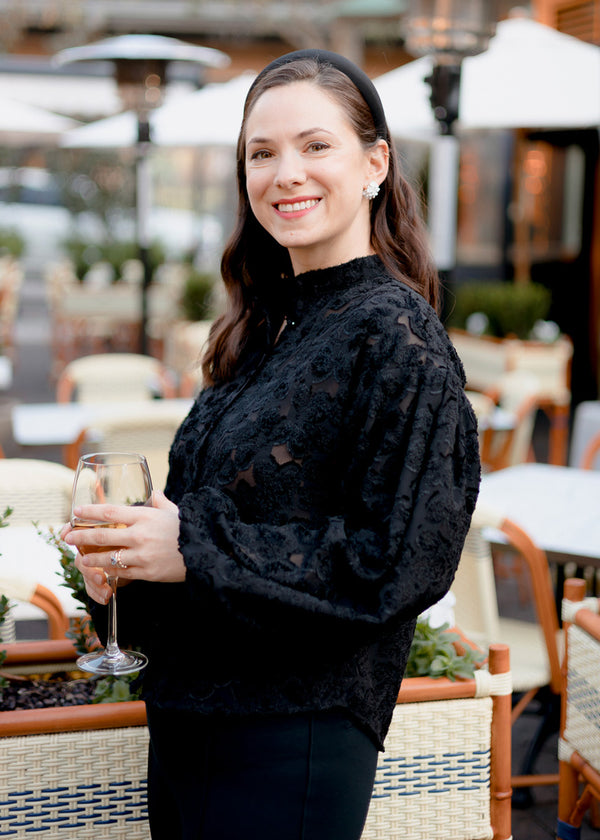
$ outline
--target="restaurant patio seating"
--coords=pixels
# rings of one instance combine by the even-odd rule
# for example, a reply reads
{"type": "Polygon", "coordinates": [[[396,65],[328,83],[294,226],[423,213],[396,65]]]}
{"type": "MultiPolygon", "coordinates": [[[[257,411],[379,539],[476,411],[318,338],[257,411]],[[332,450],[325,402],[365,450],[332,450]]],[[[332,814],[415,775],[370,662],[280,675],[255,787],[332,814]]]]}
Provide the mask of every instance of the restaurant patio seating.
{"type": "Polygon", "coordinates": [[[138,452],[144,455],[147,459],[154,488],[163,490],[168,472],[168,455],[175,433],[188,412],[186,405],[173,406],[169,411],[163,411],[159,414],[145,414],[143,404],[137,412],[132,411],[112,418],[97,418],[90,427],[83,431],[73,446],[67,447],[69,460],[68,465],[75,469],[79,456],[85,452],[113,451],[138,452]]]}
{"type": "Polygon", "coordinates": [[[558,751],[560,776],[557,833],[558,840],[578,840],[584,815],[590,810],[597,829],[598,803],[600,799],[600,614],[600,601],[596,598],[585,598],[585,582],[580,579],[569,579],[565,584],[562,613],[566,637],[562,687],[563,703],[558,751]]]}
{"type": "MultiPolygon", "coordinates": [[[[3,571],[0,574],[0,595],[4,595],[11,601],[15,600],[29,603],[39,608],[45,613],[48,623],[48,639],[64,639],[69,626],[69,620],[56,596],[46,587],[32,579],[26,573],[8,574],[3,571]]],[[[15,630],[14,621],[9,613],[0,631],[2,641],[7,643],[15,640],[15,630]]]]}
{"type": "Polygon", "coordinates": [[[64,465],[48,461],[34,459],[2,458],[0,462],[0,512],[10,506],[13,510],[9,519],[9,525],[31,525],[35,522],[45,525],[57,525],[66,522],[70,516],[74,471],[64,465]]]}
{"type": "Polygon", "coordinates": [[[135,353],[103,353],[74,359],[65,366],[58,379],[56,389],[56,402],[65,402],[74,401],[85,402],[149,400],[158,396],[168,398],[175,396],[175,386],[169,369],[158,359],[135,353]]]}
{"type": "Polygon", "coordinates": [[[488,389],[485,394],[507,413],[514,417],[512,428],[506,429],[496,429],[491,426],[484,428],[481,439],[481,459],[484,469],[497,470],[529,460],[536,415],[539,404],[539,381],[535,376],[523,371],[511,371],[501,375],[494,386],[488,389]]]}
{"type": "MultiPolygon", "coordinates": [[[[57,526],[68,520],[70,515],[72,490],[74,472],[66,466],[52,462],[33,459],[1,458],[0,463],[0,513],[10,506],[13,510],[8,519],[8,526],[29,526],[33,528],[35,524],[57,526]]],[[[0,592],[12,600],[27,602],[41,609],[47,616],[49,638],[56,639],[64,638],[69,622],[60,602],[50,590],[31,577],[27,570],[26,556],[23,556],[23,568],[9,570],[0,565],[0,592]]],[[[5,643],[14,639],[14,621],[10,613],[2,628],[2,637],[5,643]]]]}
{"type": "MultiPolygon", "coordinates": [[[[54,372],[57,377],[68,362],[83,355],[110,352],[136,352],[140,345],[140,332],[142,312],[142,298],[139,284],[125,280],[106,284],[106,274],[101,265],[95,265],[87,283],[78,281],[71,263],[67,262],[49,268],[46,277],[47,298],[52,330],[52,346],[54,361],[54,372]],[[94,282],[94,274],[98,280],[104,275],[104,282],[94,282]]],[[[147,291],[147,333],[153,343],[162,345],[167,330],[180,316],[179,300],[180,290],[176,287],[153,281],[147,291]]]]}
{"type": "Polygon", "coordinates": [[[507,645],[496,645],[489,650],[489,670],[477,670],[474,679],[455,681],[426,677],[405,679],[400,690],[392,721],[378,765],[370,808],[361,840],[391,840],[396,837],[425,840],[507,840],[511,837],[510,745],[510,707],[511,683],[507,645]]]}
{"type": "Polygon", "coordinates": [[[600,469],[600,463],[597,458],[600,454],[600,432],[598,432],[587,444],[582,456],[580,466],[584,469],[600,469]]]}
{"type": "MultiPolygon", "coordinates": [[[[594,438],[600,434],[600,400],[587,400],[579,403],[574,410],[569,452],[569,465],[573,467],[582,467],[584,454],[594,438]]],[[[596,469],[600,466],[597,462],[596,469]]]]}
{"type": "Polygon", "coordinates": [[[451,590],[456,598],[455,612],[456,624],[467,637],[484,648],[496,642],[509,644],[511,652],[511,669],[514,689],[513,724],[534,699],[539,700],[541,719],[538,729],[526,753],[520,774],[512,777],[513,787],[526,788],[532,785],[557,783],[556,774],[535,774],[534,769],[536,759],[547,737],[558,729],[558,717],[560,705],[560,659],[562,643],[552,582],[546,556],[521,528],[495,511],[477,506],[451,590]],[[529,573],[535,616],[533,621],[501,615],[498,603],[489,529],[500,533],[510,548],[522,558],[529,573]]]}
{"type": "Polygon", "coordinates": [[[451,328],[448,333],[463,363],[467,379],[467,388],[483,392],[494,387],[503,374],[512,371],[524,372],[536,377],[539,383],[538,406],[548,417],[550,423],[548,463],[565,464],[567,459],[568,423],[571,400],[571,367],[573,352],[573,343],[567,335],[561,335],[555,342],[525,341],[514,338],[499,338],[475,335],[463,330],[451,328]]]}
{"type": "Polygon", "coordinates": [[[179,382],[179,397],[195,397],[202,386],[202,373],[200,365],[200,360],[206,345],[212,324],[210,319],[190,322],[183,322],[174,326],[168,333],[165,343],[164,357],[165,363],[176,372],[179,382]]]}

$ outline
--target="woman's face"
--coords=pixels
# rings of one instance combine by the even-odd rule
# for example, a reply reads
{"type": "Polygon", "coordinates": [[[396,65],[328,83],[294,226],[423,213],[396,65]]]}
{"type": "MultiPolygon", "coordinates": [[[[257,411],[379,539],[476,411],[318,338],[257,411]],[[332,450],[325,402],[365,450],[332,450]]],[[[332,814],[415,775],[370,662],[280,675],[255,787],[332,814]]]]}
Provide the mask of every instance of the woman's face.
{"type": "Polygon", "coordinates": [[[370,180],[383,181],[387,170],[387,146],[383,140],[369,151],[363,148],[343,109],[334,98],[312,82],[302,81],[272,88],[264,92],[255,103],[246,123],[246,186],[252,211],[262,226],[283,246],[288,248],[295,273],[336,265],[373,252],[370,242],[370,203],[361,193],[370,180]]]}

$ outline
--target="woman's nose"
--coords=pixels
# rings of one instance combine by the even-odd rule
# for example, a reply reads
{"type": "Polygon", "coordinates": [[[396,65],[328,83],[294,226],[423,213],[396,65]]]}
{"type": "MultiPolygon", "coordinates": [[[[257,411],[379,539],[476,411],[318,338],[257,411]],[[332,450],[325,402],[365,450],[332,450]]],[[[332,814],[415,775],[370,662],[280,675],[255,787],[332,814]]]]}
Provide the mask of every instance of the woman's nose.
{"type": "Polygon", "coordinates": [[[291,153],[289,154],[281,155],[278,162],[277,170],[275,174],[275,185],[284,188],[288,188],[294,185],[301,184],[306,181],[306,176],[304,168],[297,155],[291,153]]]}

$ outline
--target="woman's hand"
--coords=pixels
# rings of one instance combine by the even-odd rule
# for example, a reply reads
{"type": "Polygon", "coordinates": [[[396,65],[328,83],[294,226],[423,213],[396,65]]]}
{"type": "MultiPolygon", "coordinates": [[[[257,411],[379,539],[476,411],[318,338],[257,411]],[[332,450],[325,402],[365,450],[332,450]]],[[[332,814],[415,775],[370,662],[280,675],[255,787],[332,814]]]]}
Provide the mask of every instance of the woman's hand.
{"type": "Polygon", "coordinates": [[[77,556],[76,564],[84,576],[87,591],[91,598],[105,604],[110,596],[110,589],[104,578],[104,573],[117,574],[121,583],[133,580],[172,582],[184,581],[186,572],[183,558],[178,548],[179,526],[178,508],[159,491],[154,491],[152,498],[153,507],[139,506],[92,505],[83,506],[74,511],[79,519],[105,522],[109,525],[120,525],[120,528],[102,527],[78,530],[66,525],[60,536],[64,541],[78,549],[82,546],[96,546],[101,550],[77,556]],[[117,567],[111,563],[111,559],[118,550],[121,565],[117,567]]]}

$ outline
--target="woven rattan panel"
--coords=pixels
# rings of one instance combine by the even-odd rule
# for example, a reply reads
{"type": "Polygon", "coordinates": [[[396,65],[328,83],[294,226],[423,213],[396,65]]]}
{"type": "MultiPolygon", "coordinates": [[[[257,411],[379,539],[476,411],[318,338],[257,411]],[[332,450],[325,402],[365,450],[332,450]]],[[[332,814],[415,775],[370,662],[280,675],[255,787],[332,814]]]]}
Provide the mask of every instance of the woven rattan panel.
{"type": "Polygon", "coordinates": [[[146,840],[150,837],[147,820],[146,795],[147,751],[148,735],[146,727],[129,727],[118,729],[0,738],[0,836],[20,840],[36,838],[43,840],[87,840],[146,840]]]}
{"type": "Polygon", "coordinates": [[[390,840],[397,837],[417,840],[488,840],[494,836],[490,826],[490,753],[492,701],[488,697],[479,699],[464,699],[402,704],[396,706],[394,717],[377,770],[373,797],[362,840],[390,840]]]}
{"type": "Polygon", "coordinates": [[[600,643],[592,638],[583,630],[573,624],[568,631],[568,690],[567,713],[564,740],[595,768],[600,770],[600,643]]]}

